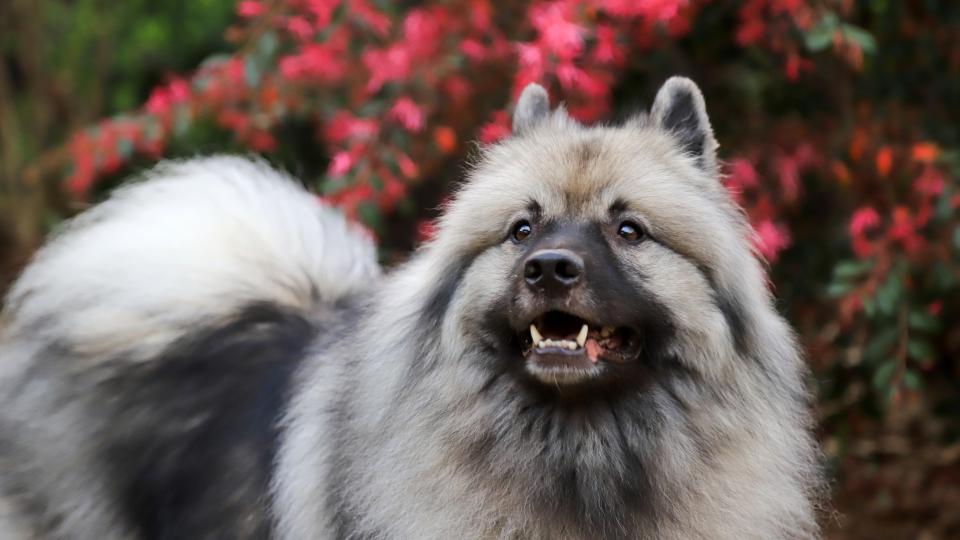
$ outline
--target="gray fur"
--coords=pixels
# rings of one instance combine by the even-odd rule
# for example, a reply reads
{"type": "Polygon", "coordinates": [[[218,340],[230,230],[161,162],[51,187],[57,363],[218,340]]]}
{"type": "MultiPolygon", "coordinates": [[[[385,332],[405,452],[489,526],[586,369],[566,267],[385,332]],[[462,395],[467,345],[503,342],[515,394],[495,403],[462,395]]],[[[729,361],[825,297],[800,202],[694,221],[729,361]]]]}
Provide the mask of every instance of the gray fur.
{"type": "Polygon", "coordinates": [[[524,89],[519,98],[513,115],[512,130],[515,135],[519,135],[533,128],[548,117],[550,112],[549,96],[543,87],[535,83],[530,83],[524,89]]]}
{"type": "MultiPolygon", "coordinates": [[[[163,317],[143,316],[103,349],[85,344],[83,322],[71,319],[71,305],[101,291],[104,284],[43,266],[88,255],[70,242],[94,222],[119,231],[134,208],[148,200],[128,196],[63,234],[36,259],[8,300],[0,382],[0,487],[13,514],[0,505],[0,530],[29,530],[48,538],[137,538],[136,528],[111,494],[111,473],[100,465],[98,433],[110,433],[110,415],[120,414],[98,390],[97,378],[136,369],[135,364],[161,361],[171,335],[195,333],[191,320],[216,329],[236,317],[237,295],[293,310],[317,324],[317,339],[298,369],[284,414],[270,493],[263,493],[278,538],[406,539],[411,538],[636,539],[817,538],[816,507],[821,484],[803,381],[804,370],[791,330],[773,308],[761,265],[751,252],[749,227],[716,178],[714,140],[699,91],[691,81],[671,79],[658,95],[651,116],[613,127],[582,127],[561,111],[541,111],[546,96],[541,87],[528,88],[517,107],[519,135],[487,148],[440,221],[437,235],[405,264],[379,278],[359,235],[312,252],[309,247],[333,229],[347,231],[339,217],[265,212],[259,217],[284,221],[278,232],[297,237],[281,262],[269,244],[249,242],[244,250],[224,252],[214,265],[196,264],[193,273],[234,269],[244,285],[219,289],[224,298],[184,306],[195,282],[171,282],[163,317]],[[585,398],[531,380],[503,338],[537,299],[517,292],[517,266],[526,248],[509,240],[510,227],[521,218],[543,231],[570,231],[609,270],[604,281],[571,296],[569,301],[587,311],[649,322],[637,385],[610,389],[607,399],[585,398]],[[650,239],[634,246],[618,243],[610,231],[624,216],[646,228],[650,239]],[[82,289],[57,305],[29,292],[51,280],[68,292],[70,278],[82,289]],[[695,106],[672,115],[676,103],[695,106]],[[693,98],[676,101],[678,90],[693,98]],[[349,313],[339,306],[352,298],[349,313]],[[151,340],[154,325],[162,336],[151,340]]],[[[234,203],[254,208],[301,204],[265,187],[284,180],[264,168],[227,160],[178,169],[206,181],[212,193],[230,189],[216,170],[239,171],[267,196],[234,203]]],[[[119,285],[105,306],[135,311],[140,302],[119,285]]],[[[244,221],[239,215],[249,237],[275,241],[268,223],[244,221]]],[[[111,311],[94,320],[112,324],[111,311]]],[[[192,231],[212,242],[225,239],[192,231]]],[[[179,256],[172,245],[166,259],[179,256]]]]}

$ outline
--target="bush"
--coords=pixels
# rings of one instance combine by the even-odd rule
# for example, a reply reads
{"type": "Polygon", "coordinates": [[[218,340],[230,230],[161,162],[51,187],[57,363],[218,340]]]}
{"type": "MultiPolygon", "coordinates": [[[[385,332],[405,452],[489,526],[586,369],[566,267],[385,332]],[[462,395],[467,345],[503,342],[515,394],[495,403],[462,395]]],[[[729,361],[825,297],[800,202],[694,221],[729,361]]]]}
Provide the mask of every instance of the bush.
{"type": "MultiPolygon", "coordinates": [[[[929,483],[947,455],[960,460],[957,385],[960,374],[960,294],[960,182],[960,33],[960,8],[950,3],[831,0],[747,0],[737,3],[679,0],[393,2],[385,0],[243,0],[235,5],[239,23],[227,30],[233,53],[209,57],[191,72],[173,76],[152,90],[142,106],[75,133],[47,170],[74,199],[96,198],[121,177],[160,158],[214,151],[253,151],[295,172],[322,196],[371,228],[383,240],[385,261],[400,259],[416,239],[430,235],[432,214],[459,175],[459,164],[474,140],[488,143],[508,134],[509,102],[527,82],[539,81],[580,120],[595,121],[629,114],[669,75],[683,72],[702,84],[726,161],[726,185],[745,209],[756,230],[756,250],[772,264],[772,282],[785,310],[800,332],[814,371],[825,449],[844,480],[841,488],[882,510],[911,502],[917,491],[895,474],[883,476],[867,466],[909,458],[910,449],[927,449],[912,458],[922,462],[919,482],[929,483]]],[[[936,526],[948,531],[959,525],[947,519],[936,526]]]]}

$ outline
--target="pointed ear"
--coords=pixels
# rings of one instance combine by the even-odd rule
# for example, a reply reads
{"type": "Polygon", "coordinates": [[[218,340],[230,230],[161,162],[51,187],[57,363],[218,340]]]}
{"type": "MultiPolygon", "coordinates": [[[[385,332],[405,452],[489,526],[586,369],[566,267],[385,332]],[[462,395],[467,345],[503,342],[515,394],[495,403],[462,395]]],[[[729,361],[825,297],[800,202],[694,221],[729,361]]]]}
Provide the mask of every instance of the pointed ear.
{"type": "Polygon", "coordinates": [[[716,172],[716,150],[718,145],[714,137],[707,113],[704,99],[698,86],[690,79],[683,77],[672,77],[665,82],[658,92],[651,110],[651,115],[655,123],[661,128],[671,133],[684,152],[694,157],[699,167],[705,171],[712,173],[716,172]]]}
{"type": "Polygon", "coordinates": [[[538,84],[534,83],[530,83],[523,90],[517,102],[514,112],[512,126],[513,133],[516,135],[522,134],[548,118],[550,113],[550,108],[549,97],[546,90],[538,84]]]}

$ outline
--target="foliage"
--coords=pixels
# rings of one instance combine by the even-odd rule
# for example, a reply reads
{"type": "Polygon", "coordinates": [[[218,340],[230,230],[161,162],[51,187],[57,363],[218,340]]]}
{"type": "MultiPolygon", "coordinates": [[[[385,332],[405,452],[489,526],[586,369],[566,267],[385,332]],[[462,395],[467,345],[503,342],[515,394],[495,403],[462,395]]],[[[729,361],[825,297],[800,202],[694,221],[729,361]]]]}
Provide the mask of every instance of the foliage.
{"type": "Polygon", "coordinates": [[[93,199],[123,176],[161,157],[216,151],[254,151],[294,171],[325,198],[361,220],[383,239],[388,261],[410,247],[413,238],[430,234],[431,209],[441,203],[472,140],[491,142],[508,134],[509,102],[528,81],[539,81],[578,118],[588,122],[628,114],[668,76],[680,71],[702,84],[726,160],[726,184],[755,225],[757,250],[772,264],[773,285],[808,349],[815,375],[826,449],[842,473],[853,474],[858,461],[876,461],[889,447],[861,445],[869,436],[960,449],[960,428],[948,413],[960,410],[956,386],[960,378],[960,180],[960,8],[949,3],[834,0],[746,0],[736,3],[701,0],[573,0],[392,2],[385,0],[240,0],[236,5],[236,24],[226,31],[232,53],[212,55],[189,72],[180,70],[152,89],[142,105],[75,132],[41,175],[57,179],[74,200],[93,199]],[[938,417],[937,429],[915,428],[919,419],[938,417]]]}

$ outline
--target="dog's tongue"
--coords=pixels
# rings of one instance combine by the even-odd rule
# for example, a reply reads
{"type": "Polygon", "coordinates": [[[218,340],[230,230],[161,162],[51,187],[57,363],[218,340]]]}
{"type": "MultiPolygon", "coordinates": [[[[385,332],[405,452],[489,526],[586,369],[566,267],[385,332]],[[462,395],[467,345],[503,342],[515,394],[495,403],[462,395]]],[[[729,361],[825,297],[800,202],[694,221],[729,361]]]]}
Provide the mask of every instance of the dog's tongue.
{"type": "Polygon", "coordinates": [[[584,345],[584,348],[589,359],[594,363],[598,361],[602,348],[596,339],[591,337],[587,339],[584,345]]]}

